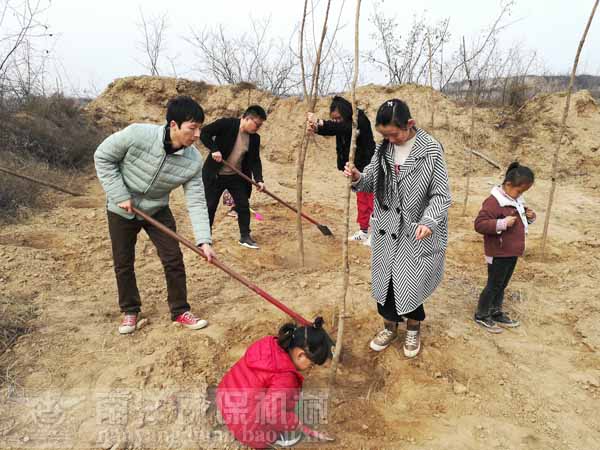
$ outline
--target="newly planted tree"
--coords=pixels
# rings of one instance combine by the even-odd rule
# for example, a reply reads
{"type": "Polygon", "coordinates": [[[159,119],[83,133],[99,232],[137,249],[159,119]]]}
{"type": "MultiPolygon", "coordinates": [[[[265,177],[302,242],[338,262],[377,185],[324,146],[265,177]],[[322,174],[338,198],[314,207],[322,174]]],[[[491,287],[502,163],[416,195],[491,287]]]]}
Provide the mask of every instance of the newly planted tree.
{"type": "MultiPolygon", "coordinates": [[[[328,0],[320,40],[318,45],[310,83],[310,90],[307,89],[307,84],[304,61],[304,33],[307,14],[307,8],[308,0],[305,0],[300,36],[300,58],[302,74],[302,85],[304,90],[308,113],[314,113],[319,91],[319,80],[321,69],[323,47],[327,31],[327,26],[331,4],[331,0],[328,0]]],[[[305,134],[298,153],[297,161],[296,182],[297,212],[296,223],[298,242],[298,248],[301,265],[304,265],[304,244],[302,224],[303,181],[304,167],[309,141],[305,134]]]]}
{"type": "Polygon", "coordinates": [[[545,256],[547,237],[550,218],[557,182],[557,178],[560,149],[562,140],[566,131],[566,123],[569,111],[572,91],[578,64],[581,52],[594,16],[600,0],[595,0],[594,4],[583,34],[578,46],[572,70],[566,97],[565,106],[563,112],[556,146],[553,158],[552,169],[552,182],[545,219],[542,240],[542,255],[545,256]]]}
{"type": "MultiPolygon", "coordinates": [[[[347,299],[349,284],[349,271],[348,240],[350,215],[351,178],[347,178],[346,192],[344,210],[345,225],[344,234],[342,235],[343,255],[342,261],[343,285],[340,301],[338,320],[338,325],[335,352],[331,369],[329,382],[330,386],[334,383],[338,365],[343,346],[343,338],[347,299]]],[[[359,59],[359,24],[361,0],[357,0],[355,19],[355,41],[354,68],[352,86],[352,101],[353,113],[352,136],[351,146],[349,154],[349,166],[353,166],[356,152],[358,121],[358,114],[356,94],[356,87],[358,79],[359,59]]]]}

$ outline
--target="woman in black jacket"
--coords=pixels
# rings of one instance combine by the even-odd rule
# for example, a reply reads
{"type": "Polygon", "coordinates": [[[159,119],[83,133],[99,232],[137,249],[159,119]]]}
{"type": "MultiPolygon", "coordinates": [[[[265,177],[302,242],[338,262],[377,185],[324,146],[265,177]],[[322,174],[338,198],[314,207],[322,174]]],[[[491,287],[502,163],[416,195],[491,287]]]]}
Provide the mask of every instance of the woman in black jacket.
{"type": "MultiPolygon", "coordinates": [[[[352,127],[353,109],[351,103],[340,96],[335,96],[330,105],[330,120],[317,119],[313,114],[309,112],[307,128],[309,132],[325,136],[336,136],[337,169],[343,171],[345,165],[348,161],[352,136],[352,127]]],[[[358,109],[358,126],[357,145],[354,164],[361,172],[370,162],[374,152],[375,144],[370,122],[363,110],[358,109]]],[[[371,245],[368,233],[369,221],[373,211],[373,193],[357,192],[357,222],[360,228],[355,234],[348,238],[352,241],[361,241],[366,245],[371,245]]]]}
{"type": "Polygon", "coordinates": [[[258,105],[252,105],[246,110],[241,118],[221,118],[203,127],[200,136],[200,140],[209,150],[211,154],[203,166],[203,179],[211,228],[213,224],[215,215],[221,196],[225,190],[229,191],[235,202],[240,232],[240,245],[255,249],[260,248],[250,235],[250,219],[249,198],[251,193],[252,185],[237,174],[222,162],[225,161],[259,184],[259,190],[265,189],[262,174],[262,165],[260,157],[260,137],[258,131],[267,117],[266,113],[263,108],[258,105]]]}

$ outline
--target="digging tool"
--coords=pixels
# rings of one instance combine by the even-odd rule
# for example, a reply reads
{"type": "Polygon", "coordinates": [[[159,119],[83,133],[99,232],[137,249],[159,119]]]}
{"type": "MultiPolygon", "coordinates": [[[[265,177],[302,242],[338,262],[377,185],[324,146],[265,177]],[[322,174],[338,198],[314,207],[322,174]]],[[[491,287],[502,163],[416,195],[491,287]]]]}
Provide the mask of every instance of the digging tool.
{"type": "MultiPolygon", "coordinates": [[[[313,324],[291,309],[251,282],[228,267],[216,258],[213,257],[210,263],[216,266],[241,283],[259,295],[285,313],[304,326],[310,326],[313,324]]],[[[152,225],[187,247],[194,252],[206,259],[204,253],[193,243],[187,239],[182,237],[164,225],[154,219],[145,213],[132,206],[132,211],[152,225]]]]}
{"type": "Polygon", "coordinates": [[[264,217],[259,213],[252,208],[250,208],[250,212],[255,215],[254,216],[257,221],[263,221],[264,219],[264,217]]]}
{"type": "Polygon", "coordinates": [[[64,188],[51,183],[34,178],[11,170],[0,166],[0,171],[16,177],[48,187],[73,196],[81,196],[82,194],[74,192],[64,188]]]}
{"type": "MultiPolygon", "coordinates": [[[[321,224],[306,214],[302,212],[301,214],[303,218],[307,220],[316,226],[323,235],[328,236],[333,236],[333,234],[329,228],[325,225],[321,224]]],[[[246,181],[250,183],[259,188],[260,188],[259,184],[244,174],[235,167],[230,164],[226,161],[222,159],[222,163],[232,170],[246,181]]],[[[277,201],[291,210],[297,213],[297,209],[271,192],[266,189],[259,191],[268,195],[277,201]]]]}
{"type": "MultiPolygon", "coordinates": [[[[216,258],[212,258],[211,263],[216,266],[241,283],[259,295],[285,313],[304,326],[311,326],[314,324],[300,315],[245,278],[235,272],[222,263],[216,258]]],[[[182,237],[135,207],[132,207],[132,211],[157,228],[206,259],[206,257],[202,251],[190,241],[182,237]]],[[[41,181],[0,167],[0,171],[49,187],[74,196],[81,196],[81,194],[73,192],[52,184],[46,183],[41,181]]],[[[138,325],[138,329],[149,323],[147,319],[142,319],[138,325]]]]}

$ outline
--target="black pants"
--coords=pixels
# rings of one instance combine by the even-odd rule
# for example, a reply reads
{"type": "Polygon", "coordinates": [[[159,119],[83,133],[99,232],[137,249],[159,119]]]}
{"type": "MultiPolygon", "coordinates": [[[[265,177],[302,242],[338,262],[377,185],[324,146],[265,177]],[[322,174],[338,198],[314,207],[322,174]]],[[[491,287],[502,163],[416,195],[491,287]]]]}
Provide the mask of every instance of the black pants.
{"type": "Polygon", "coordinates": [[[492,316],[501,312],[504,298],[504,292],[513,274],[518,258],[519,257],[494,257],[492,264],[487,264],[488,274],[488,278],[487,283],[480,295],[477,310],[475,316],[480,319],[487,318],[492,316]]]}
{"type": "Polygon", "coordinates": [[[235,203],[235,209],[238,215],[238,223],[241,236],[246,236],[250,234],[249,190],[247,182],[237,175],[220,175],[215,179],[205,185],[205,191],[211,229],[213,224],[216,211],[223,192],[227,189],[231,195],[235,203]]]}
{"type": "MultiPolygon", "coordinates": [[[[127,219],[107,210],[108,217],[109,233],[111,238],[114,266],[116,276],[120,310],[125,313],[139,313],[141,309],[141,302],[134,269],[135,259],[135,247],[139,230],[144,229],[155,246],[164,269],[167,285],[168,294],[167,299],[172,319],[185,312],[191,310],[187,300],[186,274],[182,254],[178,242],[147,222],[136,219],[127,219]]],[[[168,206],[154,214],[153,218],[172,230],[176,232],[176,222],[168,206]]]]}
{"type": "Polygon", "coordinates": [[[396,310],[392,281],[390,281],[386,298],[384,305],[377,303],[378,313],[386,320],[394,322],[403,322],[404,318],[410,319],[418,321],[423,321],[426,317],[423,305],[422,304],[414,310],[405,314],[399,315],[396,310]]]}

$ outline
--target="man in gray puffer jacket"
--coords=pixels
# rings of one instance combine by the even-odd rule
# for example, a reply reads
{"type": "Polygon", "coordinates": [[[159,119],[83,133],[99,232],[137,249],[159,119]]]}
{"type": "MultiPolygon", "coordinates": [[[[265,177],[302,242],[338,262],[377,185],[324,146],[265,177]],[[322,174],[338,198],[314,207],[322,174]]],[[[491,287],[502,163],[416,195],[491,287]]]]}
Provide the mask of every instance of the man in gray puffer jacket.
{"type": "Polygon", "coordinates": [[[176,223],[169,207],[169,194],[178,187],[183,186],[190,217],[197,244],[210,261],[215,254],[211,246],[212,242],[202,176],[203,159],[193,143],[198,139],[204,119],[204,113],[200,105],[190,97],[180,96],[170,100],[167,106],[166,125],[134,124],[110,136],[101,143],[94,155],[97,174],[107,196],[107,211],[120,308],[124,316],[118,331],[122,334],[129,334],[136,330],[141,309],[141,303],[134,270],[135,246],[138,232],[143,228],[157,249],[166,277],[168,293],[168,302],[173,322],[188,329],[199,329],[207,326],[207,321],[199,319],[192,314],[187,299],[186,277],[183,258],[178,242],[131,212],[133,205],[176,232],[176,223]]]}

